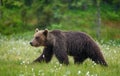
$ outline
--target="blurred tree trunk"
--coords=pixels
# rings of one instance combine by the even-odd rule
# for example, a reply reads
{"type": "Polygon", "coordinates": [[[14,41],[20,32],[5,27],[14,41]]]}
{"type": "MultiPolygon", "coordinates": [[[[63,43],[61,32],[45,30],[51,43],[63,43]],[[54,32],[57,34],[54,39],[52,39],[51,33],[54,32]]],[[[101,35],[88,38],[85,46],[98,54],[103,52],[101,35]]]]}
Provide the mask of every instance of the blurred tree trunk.
{"type": "Polygon", "coordinates": [[[44,2],[42,3],[46,4],[50,4],[51,1],[52,3],[52,0],[43,0],[44,2]]]}
{"type": "Polygon", "coordinates": [[[97,15],[96,13],[97,17],[97,23],[96,21],[97,25],[97,31],[96,32],[98,33],[96,33],[98,40],[100,38],[100,34],[101,26],[101,18],[100,11],[101,13],[100,6],[100,0],[95,1],[98,3],[96,3],[97,11],[97,15]]]}
{"type": "Polygon", "coordinates": [[[88,2],[84,1],[82,3],[81,9],[82,7],[82,10],[86,10],[88,8],[87,3],[88,2]]]}
{"type": "Polygon", "coordinates": [[[26,27],[27,23],[27,9],[28,8],[24,7],[23,8],[21,11],[21,19],[23,23],[23,25],[25,25],[26,27]]]}
{"type": "Polygon", "coordinates": [[[24,0],[24,4],[27,6],[31,6],[33,2],[33,0],[24,0]]]}
{"type": "Polygon", "coordinates": [[[72,0],[68,0],[68,8],[71,9],[72,7],[72,0]]]}
{"type": "Polygon", "coordinates": [[[3,2],[4,1],[0,0],[0,20],[2,17],[2,13],[3,13],[1,9],[2,4],[3,6],[3,2]]]}

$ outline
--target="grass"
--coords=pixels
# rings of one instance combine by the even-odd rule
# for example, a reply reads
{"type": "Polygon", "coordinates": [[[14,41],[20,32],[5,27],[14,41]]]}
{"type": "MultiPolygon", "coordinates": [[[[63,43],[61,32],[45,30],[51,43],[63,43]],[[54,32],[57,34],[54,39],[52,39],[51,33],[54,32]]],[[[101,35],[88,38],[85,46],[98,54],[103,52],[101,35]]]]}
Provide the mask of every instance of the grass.
{"type": "Polygon", "coordinates": [[[109,66],[108,67],[104,67],[99,65],[94,64],[91,60],[87,59],[83,64],[79,65],[75,65],[73,62],[73,61],[72,57],[69,57],[70,65],[67,66],[60,64],[59,63],[55,57],[53,57],[52,61],[49,63],[48,64],[44,63],[38,63],[32,64],[32,61],[39,56],[42,51],[42,47],[40,48],[35,48],[30,46],[29,43],[30,39],[25,39],[23,38],[17,39],[10,37],[12,38],[6,38],[8,37],[1,36],[0,39],[0,72],[0,76],[119,76],[120,74],[120,59],[119,61],[120,55],[120,44],[116,44],[114,41],[110,41],[105,43],[101,40],[101,42],[99,42],[99,44],[101,48],[105,58],[109,66]]]}

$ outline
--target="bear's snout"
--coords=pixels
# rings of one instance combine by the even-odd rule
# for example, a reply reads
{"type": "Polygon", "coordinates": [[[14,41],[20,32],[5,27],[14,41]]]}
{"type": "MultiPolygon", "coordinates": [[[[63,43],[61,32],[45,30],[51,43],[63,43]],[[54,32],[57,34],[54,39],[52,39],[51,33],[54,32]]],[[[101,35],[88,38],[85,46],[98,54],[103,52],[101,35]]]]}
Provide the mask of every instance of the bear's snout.
{"type": "Polygon", "coordinates": [[[32,42],[30,42],[30,45],[33,46],[32,42]]]}

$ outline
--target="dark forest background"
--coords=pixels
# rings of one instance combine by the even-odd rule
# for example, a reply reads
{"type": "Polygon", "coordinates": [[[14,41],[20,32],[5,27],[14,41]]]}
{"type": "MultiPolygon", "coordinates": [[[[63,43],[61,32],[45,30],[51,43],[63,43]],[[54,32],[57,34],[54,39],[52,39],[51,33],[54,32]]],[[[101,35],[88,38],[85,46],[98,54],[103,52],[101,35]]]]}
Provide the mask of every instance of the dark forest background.
{"type": "Polygon", "coordinates": [[[120,40],[120,0],[0,0],[0,34],[9,36],[12,35],[22,35],[26,36],[34,32],[35,28],[43,29],[47,28],[50,30],[57,29],[66,30],[77,31],[81,31],[85,32],[89,34],[93,37],[98,39],[115,40],[120,40]]]}

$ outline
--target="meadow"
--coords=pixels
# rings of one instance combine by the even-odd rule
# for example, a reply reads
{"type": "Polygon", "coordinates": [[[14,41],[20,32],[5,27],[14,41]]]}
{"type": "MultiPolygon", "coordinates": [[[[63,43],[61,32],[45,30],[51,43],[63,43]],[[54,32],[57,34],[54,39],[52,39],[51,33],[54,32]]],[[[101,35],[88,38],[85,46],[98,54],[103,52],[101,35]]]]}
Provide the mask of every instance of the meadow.
{"type": "Polygon", "coordinates": [[[66,0],[0,0],[0,76],[120,76],[120,23],[120,0],[66,0]],[[54,56],[51,62],[47,64],[43,62],[44,63],[32,63],[34,59],[35,59],[42,53],[43,47],[36,48],[31,46],[30,46],[29,42],[31,41],[33,34],[33,32],[35,28],[52,30],[57,29],[68,31],[80,31],[85,32],[92,36],[96,41],[99,45],[108,64],[108,67],[101,66],[96,64],[89,59],[87,59],[84,63],[79,65],[75,65],[72,57],[69,56],[70,65],[67,66],[62,64],[59,64],[58,60],[54,56]],[[99,23],[99,19],[100,21],[100,26],[99,23]]]}
{"type": "Polygon", "coordinates": [[[41,54],[43,47],[35,48],[29,45],[30,40],[32,39],[32,34],[31,36],[30,34],[31,38],[30,37],[26,39],[23,37],[16,38],[12,37],[2,36],[1,34],[0,39],[0,76],[120,76],[120,44],[115,41],[109,40],[111,41],[104,42],[103,40],[99,41],[96,41],[99,45],[108,64],[108,67],[106,67],[99,65],[95,64],[95,63],[88,59],[82,64],[78,65],[75,65],[73,62],[73,58],[71,57],[69,57],[70,65],[66,66],[67,65],[59,64],[59,63],[55,57],[55,55],[53,58],[51,62],[47,64],[45,63],[32,63],[32,61],[38,57],[41,54]]]}

